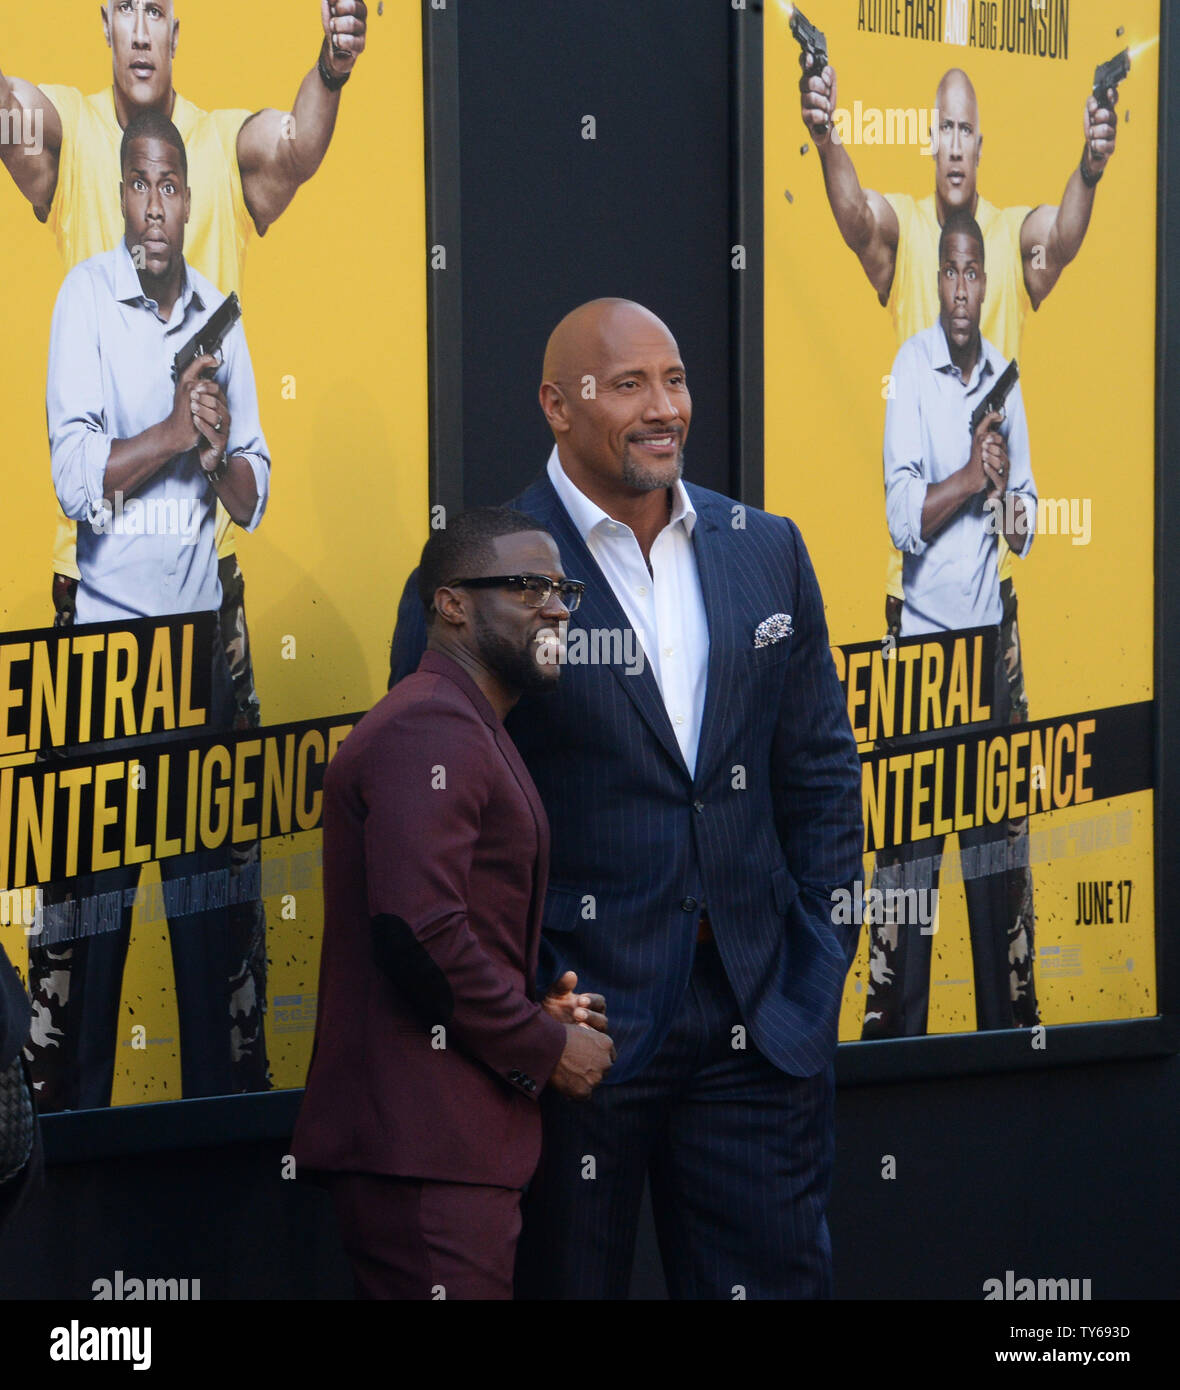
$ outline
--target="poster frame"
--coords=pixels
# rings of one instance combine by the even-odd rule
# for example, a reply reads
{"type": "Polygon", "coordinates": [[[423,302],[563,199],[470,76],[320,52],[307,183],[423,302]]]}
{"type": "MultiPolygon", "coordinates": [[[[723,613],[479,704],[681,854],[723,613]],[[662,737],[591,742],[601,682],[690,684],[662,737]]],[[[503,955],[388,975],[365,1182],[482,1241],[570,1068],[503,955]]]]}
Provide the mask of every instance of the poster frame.
{"type": "MultiPolygon", "coordinates": [[[[837,1083],[849,1085],[1027,1070],[1100,1061],[1166,1056],[1180,1051],[1180,937],[1164,908],[1180,891],[1180,855],[1168,852],[1167,828],[1180,824],[1180,548],[1166,544],[1168,535],[1180,535],[1180,473],[1165,464],[1180,454],[1180,140],[1170,132],[1180,115],[1180,7],[1161,3],[1158,149],[1155,500],[1155,625],[1153,722],[1155,921],[1157,1013],[1149,1017],[1046,1026],[1044,1049],[1032,1049],[1027,1028],[839,1043],[836,1065],[837,1083]]],[[[733,95],[733,242],[746,248],[746,270],[736,272],[731,304],[736,381],[733,480],[738,500],[761,506],[764,493],[764,278],[763,0],[749,0],[731,15],[733,95]]]]}
{"type": "MultiPolygon", "coordinates": [[[[460,246],[458,4],[436,10],[429,0],[421,0],[424,97],[426,247],[422,251],[427,294],[429,421],[429,501],[455,511],[462,507],[462,312],[460,246]],[[432,247],[446,247],[445,269],[430,269],[432,247]]],[[[53,1112],[40,1118],[47,1163],[79,1163],[123,1155],[284,1139],[292,1134],[304,1088],[296,1087],[257,1093],[130,1104],[82,1111],[53,1112]]]]}

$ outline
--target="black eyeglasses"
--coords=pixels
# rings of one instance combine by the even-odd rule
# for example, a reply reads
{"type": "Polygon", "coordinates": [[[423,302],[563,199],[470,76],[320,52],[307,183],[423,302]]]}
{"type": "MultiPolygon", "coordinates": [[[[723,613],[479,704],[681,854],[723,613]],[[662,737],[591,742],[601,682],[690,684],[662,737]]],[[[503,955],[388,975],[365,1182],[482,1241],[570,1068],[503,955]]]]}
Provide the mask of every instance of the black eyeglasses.
{"type": "Polygon", "coordinates": [[[545,575],[526,573],[514,575],[493,576],[455,580],[445,587],[461,587],[486,588],[503,586],[520,593],[525,606],[539,609],[546,605],[556,589],[564,607],[571,613],[578,608],[585,589],[584,582],[568,580],[555,581],[545,575]]]}

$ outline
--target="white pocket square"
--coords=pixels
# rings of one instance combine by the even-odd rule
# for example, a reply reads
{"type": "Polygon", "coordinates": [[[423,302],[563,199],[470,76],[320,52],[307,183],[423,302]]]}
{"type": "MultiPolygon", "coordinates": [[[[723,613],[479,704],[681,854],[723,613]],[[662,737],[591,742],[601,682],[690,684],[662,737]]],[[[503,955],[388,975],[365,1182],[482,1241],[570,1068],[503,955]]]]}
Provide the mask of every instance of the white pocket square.
{"type": "Polygon", "coordinates": [[[754,639],[754,648],[762,648],[778,642],[792,635],[794,631],[790,614],[779,613],[771,616],[762,621],[755,630],[754,639]]]}

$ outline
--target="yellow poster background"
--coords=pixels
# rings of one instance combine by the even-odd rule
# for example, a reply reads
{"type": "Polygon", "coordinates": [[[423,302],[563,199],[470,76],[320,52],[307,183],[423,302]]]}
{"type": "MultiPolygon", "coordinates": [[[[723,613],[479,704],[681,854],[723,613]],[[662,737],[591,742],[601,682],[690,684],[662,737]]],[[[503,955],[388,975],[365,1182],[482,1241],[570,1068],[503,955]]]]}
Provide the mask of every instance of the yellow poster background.
{"type": "MultiPolygon", "coordinates": [[[[369,7],[367,46],[344,93],[333,142],[320,169],[264,238],[251,237],[241,301],[272,465],[270,505],[258,530],[237,540],[263,725],[367,709],[384,691],[400,579],[412,565],[427,533],[428,446],[425,193],[421,11],[418,0],[389,0],[369,7]]],[[[7,522],[0,548],[0,632],[51,625],[51,557],[56,513],[45,428],[45,383],[50,317],[64,271],[53,239],[3,172],[0,178],[4,319],[0,356],[7,522]]],[[[304,75],[314,66],[323,35],[318,0],[177,0],[180,37],[173,71],[176,90],[202,108],[290,109],[304,75]]],[[[317,831],[264,842],[263,862],[290,859],[287,893],[267,896],[269,973],[266,1033],[274,1086],[301,1086],[310,1054],[322,916],[317,831]]],[[[124,983],[113,1104],[179,1096],[179,1049],[166,921],[147,921],[137,907],[124,983]],[[132,1022],[146,1026],[147,1047],[130,1047],[132,1022]]],[[[98,0],[31,6],[4,0],[0,63],[6,74],[96,92],[111,83],[111,58],[103,37],[98,0]]],[[[0,941],[18,966],[26,959],[24,929],[0,926],[0,941]]],[[[149,865],[140,884],[159,880],[149,865]]]]}
{"type": "MultiPolygon", "coordinates": [[[[1157,121],[1159,5],[1151,0],[1069,2],[1069,57],[1063,61],[861,31],[858,16],[883,8],[850,0],[813,0],[803,12],[826,35],[842,108],[932,108],[942,73],[961,66],[976,86],[983,139],[977,188],[995,206],[1057,204],[1083,149],[1083,111],[1097,65],[1130,46],[1134,65],[1120,89],[1117,148],[1099,188],[1084,245],[1040,309],[1026,317],[1019,361],[1037,489],[1042,497],[1091,499],[1091,540],[1075,547],[1070,536],[1041,534],[1014,572],[1031,720],[1151,699],[1154,625],[1153,603],[1157,121]]],[[[879,641],[885,629],[886,528],[882,471],[884,381],[898,349],[891,319],[838,230],[824,191],[822,168],[800,115],[799,54],[782,0],[765,0],[765,237],[766,507],[799,523],[823,588],[832,643],[879,641]]],[[[1155,1013],[1152,792],[1031,818],[1032,832],[1131,811],[1131,843],[1034,864],[1038,995],[1045,1024],[1124,1018],[1155,1013]],[[1131,921],[1121,924],[1075,924],[1077,880],[1129,879],[1135,884],[1131,921]]],[[[930,998],[929,1032],[969,1031],[975,1027],[971,961],[961,884],[940,892],[930,998]]],[[[923,197],[934,191],[933,160],[914,145],[848,144],[862,187],[923,197]]],[[[868,948],[864,936],[845,991],[840,1038],[860,1037],[868,948]]]]}

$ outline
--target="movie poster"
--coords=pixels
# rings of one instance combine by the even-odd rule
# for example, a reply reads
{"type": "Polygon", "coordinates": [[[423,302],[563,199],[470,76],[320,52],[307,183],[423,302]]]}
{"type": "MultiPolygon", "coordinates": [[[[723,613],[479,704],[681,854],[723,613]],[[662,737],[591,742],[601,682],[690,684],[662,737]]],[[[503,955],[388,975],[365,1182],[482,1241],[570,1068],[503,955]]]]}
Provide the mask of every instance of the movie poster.
{"type": "Polygon", "coordinates": [[[1044,1026],[1141,1017],[1156,1013],[1152,769],[1157,173],[1158,3],[1143,0],[815,0],[804,9],[768,0],[765,7],[766,506],[799,522],[823,587],[833,651],[863,761],[864,879],[840,911],[866,923],[844,998],[840,1036],[848,1041],[1022,1026],[1044,1048],[1044,1026]],[[835,76],[814,128],[804,124],[800,52],[824,54],[835,76]]]}
{"type": "Polygon", "coordinates": [[[425,202],[421,6],[414,0],[362,4],[309,1],[70,0],[54,7],[5,5],[0,71],[20,100],[0,115],[0,191],[5,331],[0,346],[8,515],[0,565],[0,943],[30,981],[35,1011],[29,1051],[43,1112],[302,1086],[313,1037],[322,913],[320,811],[324,768],[355,721],[384,691],[398,585],[426,537],[428,470],[425,202]]]}

